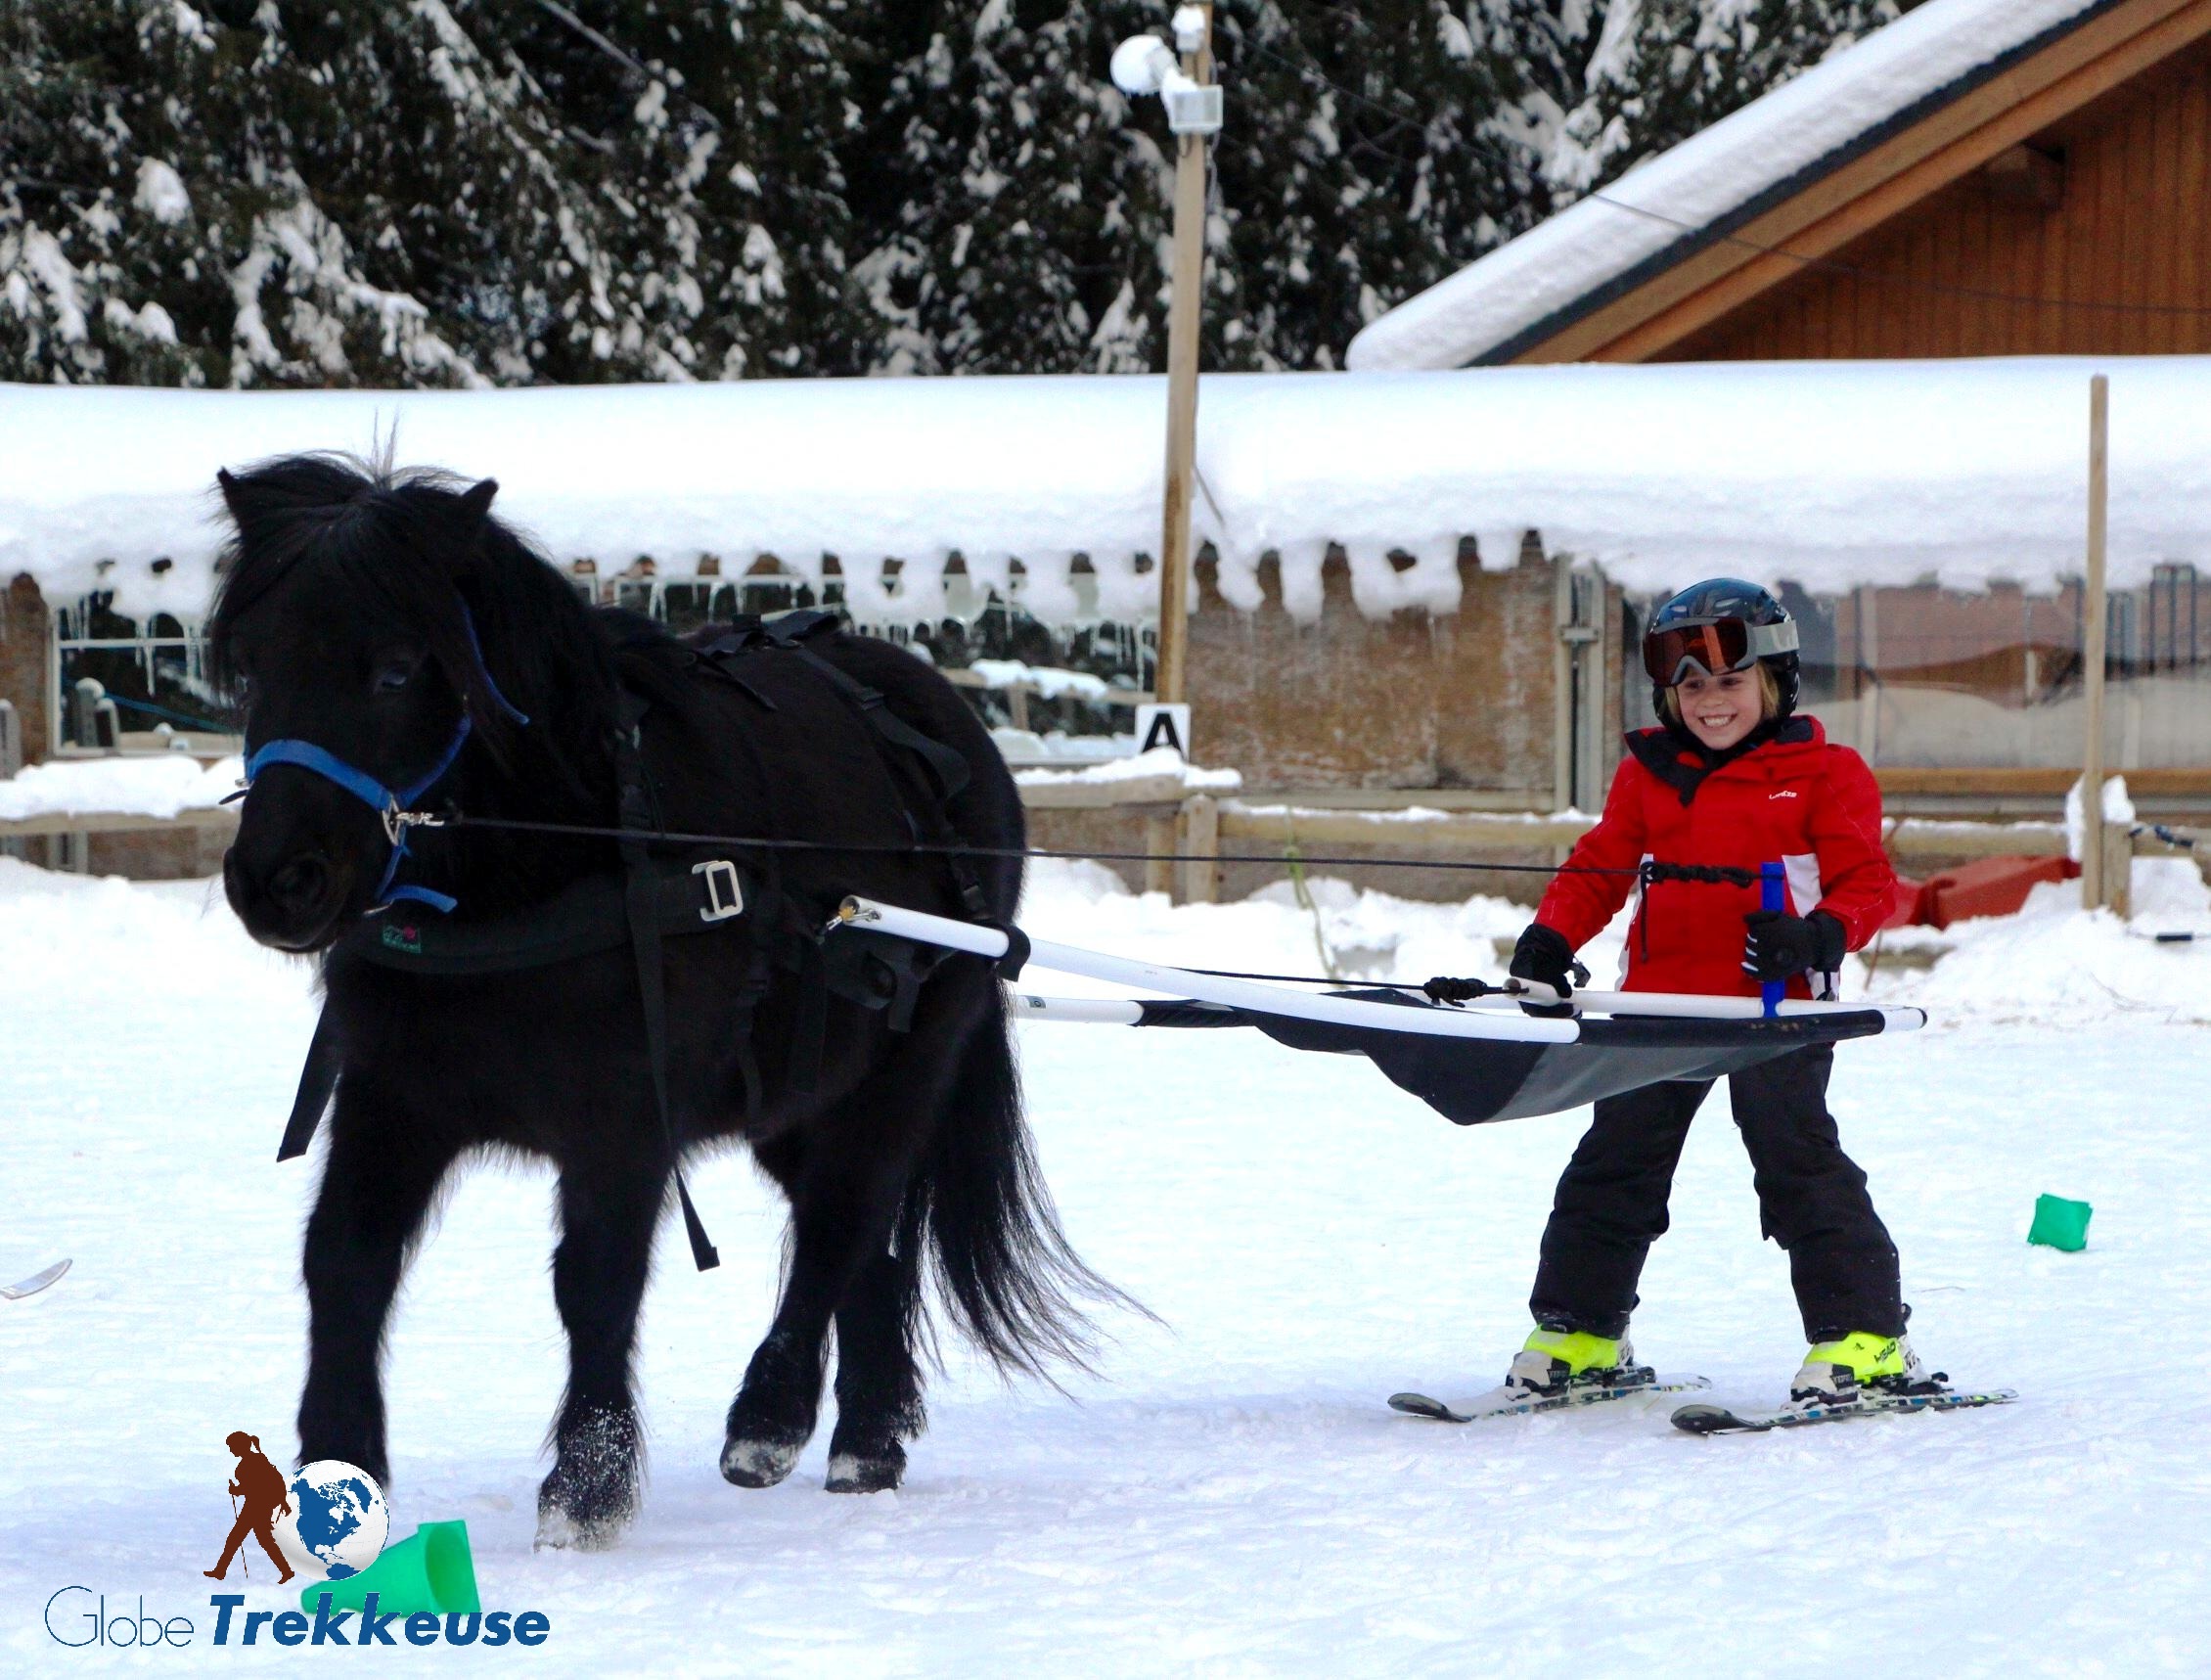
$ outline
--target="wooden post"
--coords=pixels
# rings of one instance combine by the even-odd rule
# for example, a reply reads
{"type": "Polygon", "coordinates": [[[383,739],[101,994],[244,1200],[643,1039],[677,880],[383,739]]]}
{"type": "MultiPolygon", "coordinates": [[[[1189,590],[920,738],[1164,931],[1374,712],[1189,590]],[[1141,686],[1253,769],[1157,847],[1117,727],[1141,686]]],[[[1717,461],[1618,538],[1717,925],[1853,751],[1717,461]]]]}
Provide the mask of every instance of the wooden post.
{"type": "Polygon", "coordinates": [[[1172,815],[1148,814],[1144,822],[1144,850],[1152,856],[1144,865],[1145,891],[1164,893],[1172,898],[1176,882],[1176,864],[1162,860],[1162,855],[1176,851],[1177,823],[1172,815]]]}
{"type": "Polygon", "coordinates": [[[2103,903],[2123,920],[2131,919],[2131,882],[2134,848],[2134,841],[2129,823],[2103,824],[2102,850],[2103,903]]]}
{"type": "Polygon", "coordinates": [[[2106,587],[2108,380],[2099,373],[2091,382],[2089,483],[2086,577],[2084,589],[2084,681],[2086,717],[2082,783],[2082,902],[2091,911],[2106,903],[2105,837],[2101,803],[2104,778],[2104,677],[2107,614],[2106,587]]]}
{"type": "MultiPolygon", "coordinates": [[[[1169,386],[1155,694],[1161,704],[1186,702],[1187,604],[1192,568],[1192,513],[1195,482],[1195,446],[1206,211],[1207,141],[1200,133],[1177,135],[1177,151],[1168,358],[1169,386]]],[[[1208,0],[1200,5],[1207,30],[1198,51],[1184,58],[1184,71],[1202,86],[1211,82],[1213,63],[1209,40],[1213,7],[1208,0]]]]}
{"type": "Polygon", "coordinates": [[[1176,850],[1195,859],[1177,866],[1178,890],[1175,901],[1183,903],[1214,903],[1218,900],[1219,886],[1219,814],[1217,801],[1209,795],[1198,794],[1188,796],[1181,805],[1176,826],[1176,850]]]}

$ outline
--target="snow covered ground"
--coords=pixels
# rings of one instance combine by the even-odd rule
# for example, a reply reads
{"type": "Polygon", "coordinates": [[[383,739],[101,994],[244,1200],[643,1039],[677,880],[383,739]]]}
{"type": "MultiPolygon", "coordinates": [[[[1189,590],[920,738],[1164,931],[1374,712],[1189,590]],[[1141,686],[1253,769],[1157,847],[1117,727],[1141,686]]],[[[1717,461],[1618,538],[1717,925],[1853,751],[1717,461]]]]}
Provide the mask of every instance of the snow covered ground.
{"type": "MultiPolygon", "coordinates": [[[[1021,1048],[1045,1167],[1079,1249],[1166,1321],[1111,1320],[1101,1379],[1011,1392],[957,1353],[903,1492],[862,1499],[822,1493],[822,1441],[782,1488],[739,1493],[715,1473],[723,1408],[771,1305],[782,1212],[742,1160],[704,1163],[693,1185],[725,1265],[699,1277],[665,1241],[641,1357],[654,1466],[646,1515],[611,1555],[531,1553],[537,1448],[564,1368],[546,1279],[549,1179],[484,1167],[460,1182],[417,1266],[390,1343],[394,1525],[467,1518],[488,1606],[548,1612],[550,1643],[492,1659],[538,1673],[1148,1674],[2124,1675],[2211,1671],[2201,1541],[2211,1525],[2210,1195],[2211,946],[2154,947],[2141,931],[2211,928],[2211,903],[2186,865],[2143,865],[2136,933],[2047,888],[2021,917],[1888,941],[1874,990],[1936,1008],[1937,1028],[1845,1048],[1833,1093],[1845,1133],[1902,1248],[1922,1350],[1965,1382],[2017,1385],[2017,1406],[1758,1438],[1692,1440],[1636,1406],[1459,1429],[1395,1417],[1381,1401],[1407,1385],[1462,1395],[1491,1384],[1520,1338],[1537,1235],[1578,1115],[1457,1131],[1356,1061],[1292,1054],[1252,1035],[1024,1025],[1021,1048]],[[2095,1203],[2090,1249],[2063,1255],[2022,1242],[2039,1191],[2095,1203]]],[[[303,1345],[296,1240],[315,1170],[271,1159],[312,1017],[303,971],[248,944],[207,885],[80,881],[0,860],[0,1282],[70,1253],[76,1269],[46,1295],[0,1307],[0,1674],[280,1667],[289,1653],[207,1649],[206,1568],[229,1521],[223,1434],[243,1427],[286,1456],[303,1345]],[[199,1627],[193,1647],[151,1654],[63,1650],[39,1624],[48,1595],[73,1583],[199,1627]]],[[[1782,1255],[1760,1242],[1747,1166],[1718,1107],[1692,1134],[1636,1331],[1643,1354],[1744,1403],[1777,1399],[1801,1351],[1782,1255]]],[[[1316,922],[1278,893],[1241,905],[1173,909],[1063,868],[1039,875],[1023,919],[1039,934],[1134,954],[1303,972],[1317,962],[1316,922]]],[[[1366,975],[1490,972],[1521,913],[1500,902],[1416,906],[1322,883],[1319,935],[1366,975]]],[[[256,1563],[248,1603],[286,1601],[256,1563]]]]}

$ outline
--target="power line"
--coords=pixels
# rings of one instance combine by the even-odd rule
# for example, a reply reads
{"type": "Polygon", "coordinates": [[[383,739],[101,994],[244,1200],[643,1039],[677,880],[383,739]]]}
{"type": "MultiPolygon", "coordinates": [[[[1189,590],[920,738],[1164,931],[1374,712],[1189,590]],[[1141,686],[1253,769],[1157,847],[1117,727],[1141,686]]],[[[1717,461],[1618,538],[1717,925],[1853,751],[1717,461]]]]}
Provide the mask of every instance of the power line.
{"type": "MultiPolygon", "coordinates": [[[[2211,317],[2211,306],[2054,297],[1899,276],[1830,256],[1797,251],[1670,215],[1591,189],[1574,202],[1591,201],[1719,243],[1794,262],[1804,267],[1876,285],[1983,301],[2036,307],[2154,316],[2211,317]]],[[[1309,49],[1293,33],[1290,37],[1304,63],[1299,63],[1256,40],[1240,43],[1343,98],[1390,119],[1393,123],[1426,125],[1426,119],[1416,113],[1392,108],[1334,80],[1313,60],[1309,49]]]]}

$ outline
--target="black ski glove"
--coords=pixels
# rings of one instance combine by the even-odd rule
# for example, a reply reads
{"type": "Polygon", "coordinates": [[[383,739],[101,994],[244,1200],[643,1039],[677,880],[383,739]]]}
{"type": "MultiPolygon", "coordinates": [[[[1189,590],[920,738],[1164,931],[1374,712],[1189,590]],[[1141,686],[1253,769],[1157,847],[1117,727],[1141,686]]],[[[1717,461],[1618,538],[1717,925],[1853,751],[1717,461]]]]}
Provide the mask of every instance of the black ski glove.
{"type": "Polygon", "coordinates": [[[1589,972],[1575,961],[1573,948],[1561,933],[1547,925],[1537,922],[1529,925],[1518,938],[1509,970],[1511,976],[1545,983],[1556,987],[1563,994],[1572,995],[1574,975],[1586,984],[1589,972]]]}
{"type": "Polygon", "coordinates": [[[1804,918],[1778,911],[1763,910],[1747,913],[1743,973],[1762,982],[1783,981],[1802,972],[1830,973],[1839,969],[1846,947],[1846,931],[1842,923],[1830,914],[1817,909],[1804,918]]]}

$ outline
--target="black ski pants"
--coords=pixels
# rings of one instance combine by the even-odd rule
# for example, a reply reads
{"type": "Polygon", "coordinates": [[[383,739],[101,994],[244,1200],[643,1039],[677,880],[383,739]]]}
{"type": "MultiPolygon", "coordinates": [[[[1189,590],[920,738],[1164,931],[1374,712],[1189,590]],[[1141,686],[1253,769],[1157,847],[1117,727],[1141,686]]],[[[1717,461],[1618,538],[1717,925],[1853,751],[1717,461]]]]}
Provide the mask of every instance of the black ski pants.
{"type": "MultiPolygon", "coordinates": [[[[1812,1045],[1729,1076],[1733,1112],[1753,1165],[1763,1233],[1786,1250],[1807,1339],[1815,1342],[1861,1331],[1894,1337],[1905,1329],[1898,1252],[1869,1197],[1865,1173],[1843,1152],[1826,1099],[1833,1048],[1812,1045]]],[[[1637,1284],[1650,1245],[1668,1229],[1667,1203],[1677,1163],[1692,1121],[1714,1082],[1706,1080],[1655,1084],[1599,1101],[1594,1118],[1557,1186],[1530,1305],[1537,1322],[1609,1338],[1622,1337],[1638,1300],[1637,1284]]]]}

